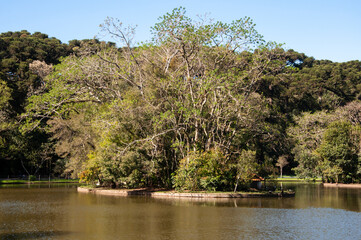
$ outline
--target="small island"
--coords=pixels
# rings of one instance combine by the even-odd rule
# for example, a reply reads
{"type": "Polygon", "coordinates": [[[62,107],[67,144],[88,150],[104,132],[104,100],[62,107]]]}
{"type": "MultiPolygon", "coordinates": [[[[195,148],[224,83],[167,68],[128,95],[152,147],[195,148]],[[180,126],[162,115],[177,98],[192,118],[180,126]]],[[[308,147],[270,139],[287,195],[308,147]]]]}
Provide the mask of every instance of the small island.
{"type": "Polygon", "coordinates": [[[295,197],[295,192],[289,190],[287,191],[265,191],[243,192],[189,192],[182,192],[171,190],[166,191],[162,190],[142,189],[118,189],[98,188],[78,187],[77,191],[81,193],[90,193],[102,195],[115,196],[147,196],[157,198],[200,198],[204,199],[225,198],[253,198],[276,197],[295,197]]]}

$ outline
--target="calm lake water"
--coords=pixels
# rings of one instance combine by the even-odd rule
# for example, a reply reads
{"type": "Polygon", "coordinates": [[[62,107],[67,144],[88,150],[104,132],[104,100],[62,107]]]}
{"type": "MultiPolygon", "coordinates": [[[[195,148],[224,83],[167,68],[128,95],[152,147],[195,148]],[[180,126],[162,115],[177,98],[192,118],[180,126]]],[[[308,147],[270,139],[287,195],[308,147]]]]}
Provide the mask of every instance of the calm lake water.
{"type": "Polygon", "coordinates": [[[283,184],[284,187],[296,190],[296,198],[272,199],[207,200],[181,199],[155,199],[147,197],[123,197],[101,196],[76,192],[76,185],[62,185],[0,186],[0,239],[98,239],[246,239],[361,239],[361,189],[344,189],[324,188],[317,184],[283,184]]]}

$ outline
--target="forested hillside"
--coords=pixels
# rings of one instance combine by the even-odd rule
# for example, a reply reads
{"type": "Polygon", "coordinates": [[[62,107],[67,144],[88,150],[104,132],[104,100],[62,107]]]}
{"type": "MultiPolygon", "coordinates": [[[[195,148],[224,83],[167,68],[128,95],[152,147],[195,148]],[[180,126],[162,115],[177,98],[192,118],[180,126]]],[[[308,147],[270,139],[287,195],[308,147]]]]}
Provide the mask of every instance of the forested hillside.
{"type": "Polygon", "coordinates": [[[242,18],[231,23],[195,21],[187,17],[183,7],[159,18],[159,22],[152,28],[153,37],[148,43],[137,45],[132,44],[134,29],[124,26],[115,19],[107,19],[101,29],[113,38],[116,44],[97,40],[75,40],[65,44],[42,33],[12,32],[0,34],[0,176],[45,174],[68,175],[89,182],[99,181],[104,185],[130,188],[146,186],[196,190],[232,190],[236,187],[246,186],[255,173],[265,177],[278,174],[279,170],[306,178],[322,177],[324,181],[361,182],[361,61],[341,63],[315,59],[293,50],[284,50],[280,44],[264,41],[250,18],[242,18]]]}

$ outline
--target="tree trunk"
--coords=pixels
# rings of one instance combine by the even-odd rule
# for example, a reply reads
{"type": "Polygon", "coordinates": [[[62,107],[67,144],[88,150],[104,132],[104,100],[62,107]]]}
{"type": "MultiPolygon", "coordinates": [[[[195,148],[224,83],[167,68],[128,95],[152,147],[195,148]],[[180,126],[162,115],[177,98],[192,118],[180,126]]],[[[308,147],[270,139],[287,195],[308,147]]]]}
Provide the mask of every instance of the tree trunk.
{"type": "Polygon", "coordinates": [[[238,191],[237,190],[239,179],[239,177],[237,177],[236,184],[235,185],[234,192],[238,191]]]}
{"type": "Polygon", "coordinates": [[[281,173],[280,177],[283,178],[283,167],[280,167],[280,173],[281,173]]]}

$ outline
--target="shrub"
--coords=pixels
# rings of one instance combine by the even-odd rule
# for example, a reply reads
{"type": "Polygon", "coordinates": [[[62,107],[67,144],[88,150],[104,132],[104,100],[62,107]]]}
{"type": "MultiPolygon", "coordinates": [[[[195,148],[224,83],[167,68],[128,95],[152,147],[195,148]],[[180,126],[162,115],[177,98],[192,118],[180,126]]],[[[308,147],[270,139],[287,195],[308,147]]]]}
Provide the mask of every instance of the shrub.
{"type": "Polygon", "coordinates": [[[36,180],[36,176],[32,175],[29,175],[29,181],[35,181],[36,180]]]}
{"type": "Polygon", "coordinates": [[[216,149],[213,149],[208,151],[202,152],[194,151],[189,153],[188,156],[180,161],[180,165],[177,171],[173,175],[173,187],[178,190],[190,190],[194,191],[199,190],[203,190],[214,191],[222,189],[222,191],[227,184],[228,186],[228,177],[226,158],[220,150],[216,149]]]}

